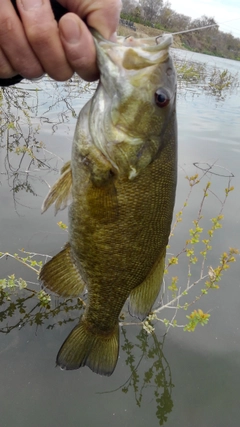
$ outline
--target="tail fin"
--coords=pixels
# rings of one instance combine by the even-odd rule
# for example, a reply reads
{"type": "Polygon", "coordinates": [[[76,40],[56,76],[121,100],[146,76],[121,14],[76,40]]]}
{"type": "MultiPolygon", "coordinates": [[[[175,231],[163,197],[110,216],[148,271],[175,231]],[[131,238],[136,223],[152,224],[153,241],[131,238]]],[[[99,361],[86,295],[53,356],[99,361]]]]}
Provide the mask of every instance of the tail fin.
{"type": "Polygon", "coordinates": [[[77,369],[86,365],[94,372],[103,375],[110,376],[114,370],[118,359],[119,347],[119,328],[118,323],[110,334],[97,334],[90,331],[84,321],[83,319],[71,332],[63,344],[58,353],[56,362],[62,369],[71,370],[77,369]]]}

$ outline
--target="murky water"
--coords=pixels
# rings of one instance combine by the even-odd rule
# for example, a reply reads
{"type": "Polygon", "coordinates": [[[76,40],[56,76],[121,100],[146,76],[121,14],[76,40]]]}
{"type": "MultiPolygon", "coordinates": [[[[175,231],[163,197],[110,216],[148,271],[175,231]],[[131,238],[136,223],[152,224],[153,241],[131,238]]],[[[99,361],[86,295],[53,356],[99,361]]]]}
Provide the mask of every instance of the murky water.
{"type": "MultiPolygon", "coordinates": [[[[77,302],[54,299],[49,307],[41,307],[38,297],[28,290],[16,292],[8,302],[4,301],[0,309],[0,355],[1,359],[0,378],[0,401],[1,427],[29,427],[34,425],[39,427],[112,426],[136,426],[140,427],[164,425],[168,427],[234,427],[239,425],[240,315],[239,255],[237,260],[223,276],[218,289],[210,289],[208,294],[197,300],[204,286],[204,282],[195,285],[179,303],[192,303],[187,310],[166,308],[157,315],[177,324],[176,328],[170,328],[165,338],[166,326],[160,322],[155,323],[155,335],[149,335],[137,325],[126,326],[122,329],[120,357],[116,370],[110,378],[98,376],[86,368],[71,372],[64,372],[54,367],[56,353],[77,320],[80,307],[77,302]],[[180,326],[188,322],[186,315],[200,308],[211,315],[208,325],[198,325],[194,333],[184,331],[180,326]]],[[[201,252],[205,245],[196,245],[195,255],[198,259],[189,272],[188,258],[185,253],[179,254],[178,264],[169,267],[166,277],[164,303],[171,297],[171,276],[178,276],[177,286],[183,291],[188,281],[193,284],[202,274],[207,274],[209,267],[216,268],[222,253],[232,247],[240,248],[240,136],[240,93],[236,74],[240,71],[240,63],[233,61],[180,51],[174,51],[178,65],[193,63],[193,76],[184,75],[183,69],[179,69],[178,120],[179,126],[179,175],[175,213],[181,210],[190,189],[189,182],[186,178],[198,173],[202,181],[194,186],[186,207],[170,241],[169,259],[181,252],[198,216],[206,183],[211,182],[209,193],[200,212],[203,217],[199,223],[203,230],[200,240],[208,238],[208,231],[212,226],[210,219],[217,216],[224,203],[222,228],[216,230],[203,270],[201,252]],[[208,82],[214,71],[227,69],[233,78],[228,88],[218,89],[216,75],[211,87],[208,82]],[[235,189],[224,202],[226,188],[233,185],[235,189]],[[211,171],[203,175],[208,166],[212,165],[211,171]],[[229,185],[229,176],[234,175],[229,185]]],[[[57,179],[59,168],[70,158],[72,137],[78,113],[95,88],[73,79],[66,84],[57,84],[45,78],[41,82],[20,84],[4,93],[4,99],[0,99],[1,140],[0,161],[0,251],[27,257],[21,250],[53,256],[67,240],[67,232],[58,226],[57,222],[67,223],[67,210],[54,217],[53,209],[41,216],[41,205],[50,185],[57,179]]],[[[13,274],[27,281],[29,289],[39,291],[34,264],[31,270],[11,257],[0,259],[0,280],[13,274]]],[[[42,260],[41,255],[31,259],[42,260]]]]}

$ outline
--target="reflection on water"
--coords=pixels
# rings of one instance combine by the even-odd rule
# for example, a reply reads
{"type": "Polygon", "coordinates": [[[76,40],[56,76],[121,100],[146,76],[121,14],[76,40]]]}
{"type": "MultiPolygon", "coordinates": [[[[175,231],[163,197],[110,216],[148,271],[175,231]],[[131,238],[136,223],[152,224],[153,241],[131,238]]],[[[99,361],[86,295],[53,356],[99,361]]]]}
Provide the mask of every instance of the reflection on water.
{"type": "MultiPolygon", "coordinates": [[[[149,335],[139,326],[122,326],[120,361],[115,376],[109,381],[94,378],[87,367],[74,374],[52,371],[53,360],[59,345],[78,319],[84,307],[84,299],[48,300],[36,280],[36,270],[25,272],[24,265],[4,256],[1,260],[0,327],[0,351],[3,377],[0,395],[2,402],[18,401],[24,388],[22,404],[26,410],[14,415],[11,410],[1,409],[3,425],[33,426],[39,406],[48,407],[44,396],[51,406],[43,421],[43,426],[49,427],[54,425],[74,427],[82,424],[103,426],[107,424],[121,426],[123,413],[128,407],[128,418],[124,419],[125,425],[152,426],[160,425],[186,427],[238,425],[239,416],[238,387],[235,381],[239,356],[239,267],[231,269],[218,292],[209,293],[203,303],[204,312],[212,314],[210,324],[193,334],[183,333],[176,327],[162,340],[165,330],[156,322],[154,335],[149,335]],[[229,423],[223,403],[214,400],[212,410],[208,404],[216,394],[214,384],[217,380],[219,385],[217,394],[220,401],[229,403],[232,415],[229,423]],[[27,378],[31,365],[31,375],[28,386],[24,385],[24,374],[27,378]],[[98,395],[95,401],[95,390],[108,391],[98,395]],[[20,365],[23,376],[15,375],[20,365]],[[118,410],[119,417],[112,418],[112,414],[118,410]],[[58,400],[55,395],[59,387],[58,400]],[[12,385],[6,388],[8,380],[12,385]]],[[[31,251],[53,254],[66,241],[65,233],[59,236],[50,233],[57,220],[50,215],[43,219],[40,215],[40,207],[47,188],[56,178],[56,174],[64,161],[69,159],[71,140],[79,110],[91,95],[94,87],[75,79],[64,84],[45,79],[37,83],[24,83],[0,92],[0,126],[1,138],[0,161],[0,235],[1,251],[17,252],[31,240],[31,251]],[[47,243],[33,233],[44,228],[50,237],[47,243]],[[21,214],[20,221],[13,211],[14,207],[21,214]]],[[[225,209],[224,231],[219,229],[206,267],[214,265],[220,254],[230,246],[240,247],[239,222],[239,124],[239,63],[215,58],[210,64],[211,58],[201,55],[176,52],[180,76],[179,83],[178,106],[180,146],[179,159],[180,165],[176,212],[180,211],[187,189],[186,174],[190,176],[196,173],[195,161],[202,170],[207,163],[211,165],[215,162],[226,169],[215,169],[214,173],[223,175],[227,169],[236,176],[232,183],[236,187],[225,209]]],[[[185,218],[175,232],[169,251],[174,255],[178,254],[189,235],[189,229],[198,212],[203,189],[199,187],[194,194],[185,218]]],[[[212,190],[216,197],[208,197],[202,227],[207,230],[219,196],[227,185],[220,177],[208,177],[212,182],[212,190]]],[[[187,264],[181,261],[177,267],[180,282],[187,279],[187,264]]],[[[186,314],[183,310],[178,323],[186,322],[186,314]]],[[[192,263],[193,275],[198,273],[196,265],[192,263]]],[[[165,287],[171,286],[174,293],[173,283],[166,281],[165,287]]],[[[41,262],[43,257],[35,257],[32,261],[41,262]]],[[[191,309],[199,308],[197,300],[191,309]]],[[[29,254],[20,254],[27,259],[29,254]]],[[[38,270],[36,263],[32,268],[38,270]]]]}
{"type": "MultiPolygon", "coordinates": [[[[121,389],[126,394],[133,388],[135,400],[138,407],[141,407],[142,401],[151,394],[156,403],[156,415],[159,420],[159,424],[163,425],[172,409],[173,405],[172,398],[172,390],[173,386],[170,367],[163,353],[164,338],[160,341],[154,333],[150,336],[142,329],[138,333],[135,338],[134,343],[128,339],[126,328],[122,326],[122,357],[126,365],[127,372],[131,372],[129,378],[117,389],[106,392],[104,393],[113,393],[121,389]],[[147,366],[143,364],[144,359],[148,361],[147,366]]],[[[18,282],[19,287],[15,282],[13,276],[8,278],[8,283],[0,281],[0,304],[1,308],[0,317],[1,326],[0,333],[4,334],[8,334],[15,329],[20,330],[28,325],[34,327],[37,333],[38,327],[43,326],[50,330],[60,327],[70,322],[75,322],[79,317],[79,311],[84,307],[84,300],[80,299],[74,300],[69,298],[64,301],[55,300],[55,303],[51,305],[43,291],[39,292],[26,288],[24,283],[18,282]],[[18,292],[21,288],[25,288],[18,297],[18,292]]]]}
{"type": "Polygon", "coordinates": [[[121,387],[122,391],[127,394],[132,387],[133,389],[137,406],[141,406],[143,399],[152,394],[156,404],[156,416],[162,426],[168,418],[168,414],[172,411],[173,405],[172,396],[172,389],[174,386],[172,382],[171,370],[168,362],[164,355],[163,350],[164,340],[159,340],[154,333],[150,336],[142,329],[136,337],[136,342],[134,345],[127,337],[127,333],[124,327],[122,328],[122,332],[124,339],[124,344],[122,345],[122,349],[126,354],[125,364],[130,368],[131,374],[130,378],[121,387]],[[143,359],[148,359],[148,370],[141,369],[141,363],[143,359]],[[137,347],[140,350],[141,356],[137,363],[135,355],[137,347]]]}

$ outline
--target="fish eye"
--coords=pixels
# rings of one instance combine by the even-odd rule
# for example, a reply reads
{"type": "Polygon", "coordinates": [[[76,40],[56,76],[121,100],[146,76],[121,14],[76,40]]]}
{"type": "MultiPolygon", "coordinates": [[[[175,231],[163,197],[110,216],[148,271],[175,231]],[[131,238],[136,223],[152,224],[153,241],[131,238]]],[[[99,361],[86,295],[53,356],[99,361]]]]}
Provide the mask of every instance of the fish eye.
{"type": "Polygon", "coordinates": [[[161,88],[159,88],[155,93],[155,102],[157,106],[161,108],[165,107],[169,104],[170,100],[169,94],[168,93],[165,89],[161,88]]]}

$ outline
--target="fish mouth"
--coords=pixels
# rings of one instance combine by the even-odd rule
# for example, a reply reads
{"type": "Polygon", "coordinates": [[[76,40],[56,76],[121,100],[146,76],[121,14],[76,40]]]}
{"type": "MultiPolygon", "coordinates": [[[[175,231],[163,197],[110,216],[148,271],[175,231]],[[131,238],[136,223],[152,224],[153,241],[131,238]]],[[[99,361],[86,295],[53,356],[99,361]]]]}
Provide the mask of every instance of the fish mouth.
{"type": "Polygon", "coordinates": [[[103,56],[108,57],[113,63],[119,67],[122,67],[129,70],[137,70],[165,62],[169,56],[169,48],[173,42],[173,38],[171,34],[164,34],[156,37],[140,38],[135,38],[131,36],[123,37],[118,36],[116,41],[111,41],[104,39],[96,30],[92,29],[91,30],[96,45],[98,60],[100,69],[103,56]]]}
{"type": "Polygon", "coordinates": [[[116,41],[107,40],[92,27],[90,30],[95,40],[99,43],[103,43],[112,47],[118,45],[131,46],[136,47],[141,46],[142,50],[153,51],[158,51],[169,47],[173,42],[173,38],[172,34],[168,33],[164,33],[161,35],[154,37],[140,38],[136,38],[131,36],[123,37],[118,35],[116,41]]]}
{"type": "Polygon", "coordinates": [[[163,34],[156,37],[140,38],[135,38],[131,36],[125,37],[118,37],[117,41],[117,45],[118,44],[130,47],[130,46],[134,47],[138,47],[141,46],[142,51],[153,52],[158,52],[164,49],[168,49],[173,42],[173,38],[171,34],[163,34]]]}

